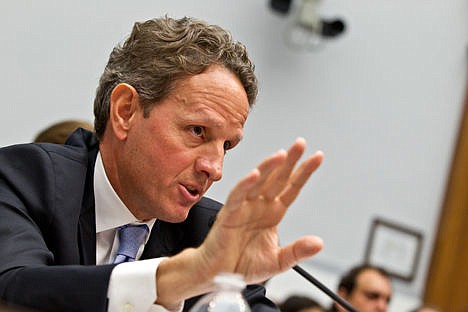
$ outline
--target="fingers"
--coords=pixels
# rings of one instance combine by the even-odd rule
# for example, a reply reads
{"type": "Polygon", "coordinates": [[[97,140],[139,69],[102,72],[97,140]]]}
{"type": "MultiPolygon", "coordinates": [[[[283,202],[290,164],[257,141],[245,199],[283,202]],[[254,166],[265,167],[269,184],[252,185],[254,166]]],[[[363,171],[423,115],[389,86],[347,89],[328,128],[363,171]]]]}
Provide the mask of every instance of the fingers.
{"type": "Polygon", "coordinates": [[[235,207],[240,206],[243,201],[249,197],[249,199],[259,195],[258,194],[259,186],[263,185],[264,181],[268,178],[269,174],[286,159],[286,153],[284,150],[280,150],[267,158],[248,174],[247,176],[240,180],[230,193],[226,201],[225,206],[230,207],[235,207]]]}
{"type": "Polygon", "coordinates": [[[302,188],[308,180],[312,174],[320,165],[323,159],[323,153],[319,151],[312,156],[305,160],[299,167],[291,176],[288,184],[280,195],[279,198],[287,208],[295,199],[298,195],[302,188]]]}
{"type": "Polygon", "coordinates": [[[256,186],[249,190],[246,199],[251,200],[259,196],[262,190],[262,187],[270,176],[273,171],[286,161],[288,155],[285,150],[280,150],[275,154],[271,156],[277,161],[273,164],[273,159],[268,159],[260,164],[257,168],[260,174],[260,179],[257,181],[256,186]]]}
{"type": "Polygon", "coordinates": [[[266,200],[273,200],[283,189],[288,182],[290,176],[297,162],[300,158],[304,152],[306,144],[305,140],[302,138],[298,138],[291,147],[288,151],[286,160],[283,165],[277,170],[269,176],[270,183],[267,183],[262,189],[262,194],[266,200]]]}
{"type": "Polygon", "coordinates": [[[321,238],[316,236],[305,236],[286,246],[282,247],[280,252],[279,259],[280,267],[281,271],[287,270],[295,265],[299,262],[316,254],[323,248],[323,242],[321,238]]]}
{"type": "Polygon", "coordinates": [[[293,144],[288,151],[281,150],[267,158],[236,185],[229,195],[225,205],[235,207],[240,206],[244,200],[254,200],[260,198],[267,201],[271,201],[278,197],[284,205],[285,210],[297,196],[308,179],[320,164],[323,158],[323,154],[319,151],[304,161],[295,171],[294,168],[304,152],[306,144],[304,138],[298,138],[293,144]]]}

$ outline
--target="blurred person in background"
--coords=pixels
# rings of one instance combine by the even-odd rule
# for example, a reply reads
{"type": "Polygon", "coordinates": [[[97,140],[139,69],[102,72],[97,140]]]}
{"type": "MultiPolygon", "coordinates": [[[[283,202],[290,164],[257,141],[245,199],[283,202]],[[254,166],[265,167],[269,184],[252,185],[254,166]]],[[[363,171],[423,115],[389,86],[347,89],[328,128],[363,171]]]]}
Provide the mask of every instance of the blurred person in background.
{"type": "Polygon", "coordinates": [[[43,142],[59,144],[64,144],[66,140],[76,129],[81,128],[88,130],[93,131],[94,128],[92,123],[84,120],[71,119],[57,122],[50,125],[45,128],[38,133],[33,140],[33,142],[43,142]]]}
{"type": "Polygon", "coordinates": [[[292,295],[288,297],[281,303],[279,305],[281,312],[326,312],[325,308],[317,301],[308,296],[300,295],[292,295]]]}
{"type": "MultiPolygon", "coordinates": [[[[382,268],[367,264],[362,264],[352,268],[342,276],[338,286],[338,294],[347,301],[360,312],[387,312],[392,294],[392,283],[389,274],[382,268]]],[[[329,311],[333,312],[338,311],[342,312],[346,310],[337,303],[333,303],[333,304],[329,311]]]]}

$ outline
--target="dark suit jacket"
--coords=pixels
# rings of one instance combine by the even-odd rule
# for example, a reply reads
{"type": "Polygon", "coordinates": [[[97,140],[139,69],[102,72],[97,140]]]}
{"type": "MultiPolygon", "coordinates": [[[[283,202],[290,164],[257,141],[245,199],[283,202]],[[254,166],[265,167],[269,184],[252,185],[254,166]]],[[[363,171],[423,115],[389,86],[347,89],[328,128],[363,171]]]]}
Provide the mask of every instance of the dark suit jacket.
{"type": "MultiPolygon", "coordinates": [[[[45,143],[16,145],[0,149],[0,298],[6,301],[44,311],[106,311],[108,281],[114,265],[95,265],[95,253],[96,247],[93,179],[94,165],[98,150],[98,143],[94,135],[90,132],[80,129],[71,136],[65,146],[45,143]]],[[[154,226],[148,242],[142,255],[142,259],[173,255],[185,248],[198,246],[204,239],[222,204],[204,197],[199,203],[192,208],[187,219],[183,223],[173,224],[157,221],[154,226]]],[[[265,296],[264,288],[258,285],[250,285],[244,293],[254,311],[276,311],[276,307],[265,296]]],[[[184,309],[188,310],[197,299],[187,300],[184,309]]]]}

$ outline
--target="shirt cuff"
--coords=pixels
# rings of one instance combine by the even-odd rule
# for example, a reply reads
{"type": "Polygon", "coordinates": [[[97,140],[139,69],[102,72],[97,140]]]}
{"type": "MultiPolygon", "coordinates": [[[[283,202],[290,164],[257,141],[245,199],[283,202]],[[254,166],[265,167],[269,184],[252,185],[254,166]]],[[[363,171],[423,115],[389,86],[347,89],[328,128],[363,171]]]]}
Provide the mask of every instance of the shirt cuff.
{"type": "Polygon", "coordinates": [[[176,308],[169,310],[168,310],[162,306],[161,305],[153,304],[148,311],[149,312],[168,312],[166,311],[175,312],[182,312],[184,306],[184,302],[181,302],[176,308]]]}
{"type": "Polygon", "coordinates": [[[127,311],[168,311],[161,306],[153,304],[157,300],[156,279],[156,273],[159,263],[166,258],[161,258],[151,259],[122,263],[116,266],[113,270],[110,278],[107,296],[108,296],[108,312],[127,311]]]}

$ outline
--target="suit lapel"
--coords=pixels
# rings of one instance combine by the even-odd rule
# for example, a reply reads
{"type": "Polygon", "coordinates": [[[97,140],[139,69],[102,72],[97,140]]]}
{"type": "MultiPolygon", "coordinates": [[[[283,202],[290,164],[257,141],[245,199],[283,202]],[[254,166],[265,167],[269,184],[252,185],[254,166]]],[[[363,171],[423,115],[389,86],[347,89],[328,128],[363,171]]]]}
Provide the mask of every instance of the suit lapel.
{"type": "Polygon", "coordinates": [[[164,222],[157,220],[154,225],[151,232],[150,237],[146,245],[143,253],[140,259],[145,259],[169,256],[175,255],[177,253],[184,247],[183,240],[184,235],[182,227],[178,224],[172,224],[164,222]]]}
{"type": "Polygon", "coordinates": [[[202,243],[215,219],[217,213],[221,207],[221,204],[208,198],[202,198],[202,200],[193,207],[192,207],[186,220],[181,223],[169,223],[157,220],[153,228],[149,239],[146,245],[141,259],[155,258],[159,257],[175,255],[184,249],[190,247],[197,247],[202,243]]]}
{"type": "Polygon", "coordinates": [[[87,157],[86,180],[83,190],[83,195],[80,215],[78,222],[78,238],[80,258],[80,264],[89,265],[96,265],[96,230],[95,211],[94,188],[94,167],[98,151],[98,142],[95,136],[91,132],[81,129],[77,129],[68,139],[66,144],[87,149],[87,157]]]}
{"type": "MultiPolygon", "coordinates": [[[[92,265],[96,264],[96,230],[95,209],[94,194],[93,179],[89,177],[89,173],[88,172],[87,183],[92,185],[85,187],[85,191],[83,197],[82,208],[79,219],[79,224],[78,226],[79,236],[80,263],[87,265],[92,265]]],[[[94,170],[89,170],[93,173],[94,173],[94,170]]]]}
{"type": "Polygon", "coordinates": [[[84,265],[92,265],[96,264],[96,245],[95,220],[94,211],[89,211],[80,217],[78,230],[79,240],[80,259],[80,263],[84,265]]]}

